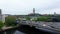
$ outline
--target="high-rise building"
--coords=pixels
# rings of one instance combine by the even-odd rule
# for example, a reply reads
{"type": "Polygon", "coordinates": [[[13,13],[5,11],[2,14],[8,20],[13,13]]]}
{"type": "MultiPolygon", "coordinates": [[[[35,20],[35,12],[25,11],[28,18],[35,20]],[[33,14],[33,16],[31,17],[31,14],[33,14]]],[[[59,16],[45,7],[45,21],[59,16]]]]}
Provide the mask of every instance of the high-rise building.
{"type": "Polygon", "coordinates": [[[35,8],[33,8],[33,14],[35,14],[35,8]]]}
{"type": "Polygon", "coordinates": [[[0,8],[0,10],[0,16],[2,13],[0,8]]]}

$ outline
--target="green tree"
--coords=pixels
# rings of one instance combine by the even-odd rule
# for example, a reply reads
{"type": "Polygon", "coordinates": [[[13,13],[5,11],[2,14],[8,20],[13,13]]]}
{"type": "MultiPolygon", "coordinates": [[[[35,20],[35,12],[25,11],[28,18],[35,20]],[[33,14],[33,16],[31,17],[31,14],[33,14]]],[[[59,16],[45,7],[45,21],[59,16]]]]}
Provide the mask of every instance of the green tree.
{"type": "Polygon", "coordinates": [[[31,18],[30,17],[26,17],[26,20],[30,20],[31,18]]]}
{"type": "Polygon", "coordinates": [[[6,19],[5,23],[7,26],[11,26],[15,25],[16,19],[15,17],[9,16],[10,17],[6,17],[6,19]]]}
{"type": "Polygon", "coordinates": [[[4,25],[4,24],[1,20],[0,23],[0,30],[4,25]]]}
{"type": "Polygon", "coordinates": [[[38,17],[36,21],[49,21],[47,20],[51,19],[51,17],[47,17],[41,16],[43,17],[38,17]]]}

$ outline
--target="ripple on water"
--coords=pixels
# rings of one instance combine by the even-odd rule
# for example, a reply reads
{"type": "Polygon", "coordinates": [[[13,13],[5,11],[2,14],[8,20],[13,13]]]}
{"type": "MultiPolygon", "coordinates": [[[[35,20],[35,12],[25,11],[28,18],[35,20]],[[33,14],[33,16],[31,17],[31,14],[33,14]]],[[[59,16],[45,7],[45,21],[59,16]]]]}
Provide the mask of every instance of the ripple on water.
{"type": "Polygon", "coordinates": [[[26,34],[21,32],[16,30],[14,34],[26,34]]]}

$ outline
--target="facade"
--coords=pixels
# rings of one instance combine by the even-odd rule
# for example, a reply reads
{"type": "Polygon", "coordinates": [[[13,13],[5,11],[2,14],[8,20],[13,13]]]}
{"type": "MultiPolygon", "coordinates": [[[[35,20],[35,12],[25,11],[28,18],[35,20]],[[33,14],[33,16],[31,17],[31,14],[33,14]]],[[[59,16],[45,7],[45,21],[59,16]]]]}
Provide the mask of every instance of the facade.
{"type": "Polygon", "coordinates": [[[5,22],[5,18],[8,17],[8,14],[2,14],[2,18],[3,24],[5,22]]]}
{"type": "Polygon", "coordinates": [[[0,21],[2,21],[2,15],[0,15],[0,21]]]}
{"type": "Polygon", "coordinates": [[[0,21],[2,21],[2,13],[0,8],[0,21]]]}

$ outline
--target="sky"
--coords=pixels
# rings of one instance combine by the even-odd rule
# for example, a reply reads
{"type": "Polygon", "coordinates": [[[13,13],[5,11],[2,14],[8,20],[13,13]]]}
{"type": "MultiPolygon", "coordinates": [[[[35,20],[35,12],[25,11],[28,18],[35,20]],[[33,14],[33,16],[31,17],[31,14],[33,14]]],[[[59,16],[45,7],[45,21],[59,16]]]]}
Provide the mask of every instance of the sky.
{"type": "Polygon", "coordinates": [[[25,15],[31,13],[32,13],[33,8],[35,8],[36,12],[36,13],[43,14],[53,14],[55,12],[58,14],[60,14],[60,0],[0,0],[0,9],[2,10],[2,14],[6,14],[19,15],[25,15]]]}

